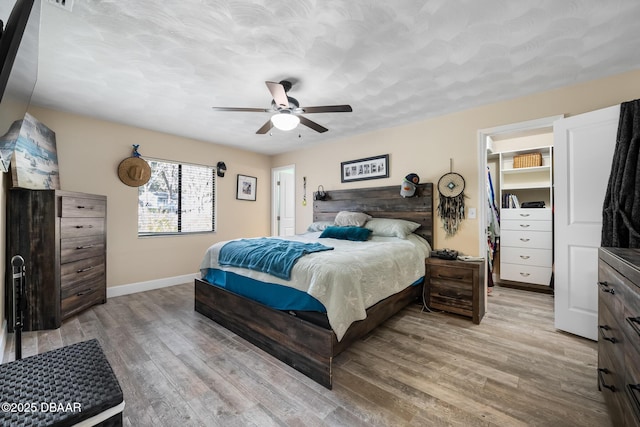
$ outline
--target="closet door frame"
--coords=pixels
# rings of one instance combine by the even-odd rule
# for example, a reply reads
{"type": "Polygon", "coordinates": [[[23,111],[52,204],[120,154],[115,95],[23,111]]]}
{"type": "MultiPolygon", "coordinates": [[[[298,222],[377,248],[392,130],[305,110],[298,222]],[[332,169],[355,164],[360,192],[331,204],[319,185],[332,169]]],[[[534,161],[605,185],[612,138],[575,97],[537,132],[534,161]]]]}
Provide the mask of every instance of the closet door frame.
{"type": "MultiPolygon", "coordinates": [[[[478,130],[478,199],[479,207],[478,212],[479,252],[480,256],[484,256],[487,252],[486,229],[488,214],[487,204],[484,202],[487,198],[486,187],[487,150],[494,137],[508,135],[512,134],[516,136],[536,131],[553,133],[553,123],[557,120],[564,118],[564,115],[555,115],[542,118],[526,121],[495,127],[478,130]]],[[[485,271],[485,281],[488,280],[488,271],[485,271]]],[[[485,268],[488,269],[488,263],[485,263],[485,268]]]]}

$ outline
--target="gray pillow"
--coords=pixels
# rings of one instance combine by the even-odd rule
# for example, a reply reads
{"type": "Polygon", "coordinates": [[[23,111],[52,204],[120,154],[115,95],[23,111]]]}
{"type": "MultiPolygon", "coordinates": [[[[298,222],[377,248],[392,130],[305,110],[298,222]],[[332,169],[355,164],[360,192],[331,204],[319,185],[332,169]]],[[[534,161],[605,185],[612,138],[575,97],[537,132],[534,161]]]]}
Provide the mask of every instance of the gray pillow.
{"type": "Polygon", "coordinates": [[[398,219],[372,218],[366,222],[365,228],[366,228],[372,231],[372,236],[395,237],[405,239],[415,230],[420,227],[420,224],[410,221],[398,219]]]}
{"type": "Polygon", "coordinates": [[[333,226],[335,225],[333,221],[316,221],[318,222],[314,222],[308,227],[307,231],[312,232],[324,231],[327,227],[333,226]]]}
{"type": "Polygon", "coordinates": [[[361,212],[356,212],[340,211],[336,216],[334,221],[336,226],[355,226],[360,227],[364,226],[367,221],[371,218],[371,216],[361,212]]]}

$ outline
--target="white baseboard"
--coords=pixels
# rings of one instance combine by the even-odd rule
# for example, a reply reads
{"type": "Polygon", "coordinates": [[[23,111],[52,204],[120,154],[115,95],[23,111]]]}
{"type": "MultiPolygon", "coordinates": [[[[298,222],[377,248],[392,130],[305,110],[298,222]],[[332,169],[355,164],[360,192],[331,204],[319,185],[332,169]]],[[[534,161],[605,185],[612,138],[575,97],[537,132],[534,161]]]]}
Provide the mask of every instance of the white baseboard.
{"type": "Polygon", "coordinates": [[[107,298],[109,298],[156,289],[192,282],[195,278],[200,277],[200,273],[196,273],[159,279],[143,282],[139,282],[130,284],[108,287],[107,288],[107,298]]]}
{"type": "Polygon", "coordinates": [[[2,328],[0,331],[0,364],[4,362],[4,355],[7,342],[8,333],[7,330],[7,324],[6,320],[3,320],[2,328]]]}

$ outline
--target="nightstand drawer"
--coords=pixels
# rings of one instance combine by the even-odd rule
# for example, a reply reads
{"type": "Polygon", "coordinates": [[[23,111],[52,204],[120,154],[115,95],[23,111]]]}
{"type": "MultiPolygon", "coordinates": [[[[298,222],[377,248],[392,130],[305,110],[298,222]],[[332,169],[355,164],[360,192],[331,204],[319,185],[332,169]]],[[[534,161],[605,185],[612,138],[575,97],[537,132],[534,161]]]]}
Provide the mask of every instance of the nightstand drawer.
{"type": "Polygon", "coordinates": [[[450,267],[446,266],[432,265],[430,268],[430,278],[432,281],[436,281],[440,279],[450,281],[454,281],[466,283],[470,289],[473,279],[473,270],[469,269],[461,268],[454,269],[450,267]]]}
{"type": "Polygon", "coordinates": [[[473,290],[471,284],[461,284],[454,281],[444,282],[439,282],[433,279],[429,288],[429,299],[431,307],[448,311],[453,311],[457,313],[471,317],[473,306],[473,290]]]}

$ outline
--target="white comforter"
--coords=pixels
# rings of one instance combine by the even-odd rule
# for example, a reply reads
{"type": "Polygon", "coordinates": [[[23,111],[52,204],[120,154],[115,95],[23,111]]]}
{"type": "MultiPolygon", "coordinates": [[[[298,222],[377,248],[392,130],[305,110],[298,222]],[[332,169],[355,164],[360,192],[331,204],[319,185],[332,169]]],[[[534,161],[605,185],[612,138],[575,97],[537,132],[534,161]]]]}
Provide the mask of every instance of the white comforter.
{"type": "Polygon", "coordinates": [[[366,309],[380,301],[402,290],[426,274],[424,259],[429,256],[430,248],[427,242],[416,235],[410,235],[407,240],[391,237],[373,237],[364,242],[356,242],[327,238],[318,239],[320,232],[294,236],[287,239],[308,242],[317,242],[334,248],[334,250],[309,254],[300,258],[292,269],[291,280],[287,281],[265,273],[234,267],[223,267],[218,264],[218,252],[226,242],[216,243],[207,250],[200,267],[203,277],[209,267],[232,272],[260,281],[288,286],[307,293],[321,302],[326,308],[329,322],[339,341],[351,324],[366,317],[366,309]]]}

